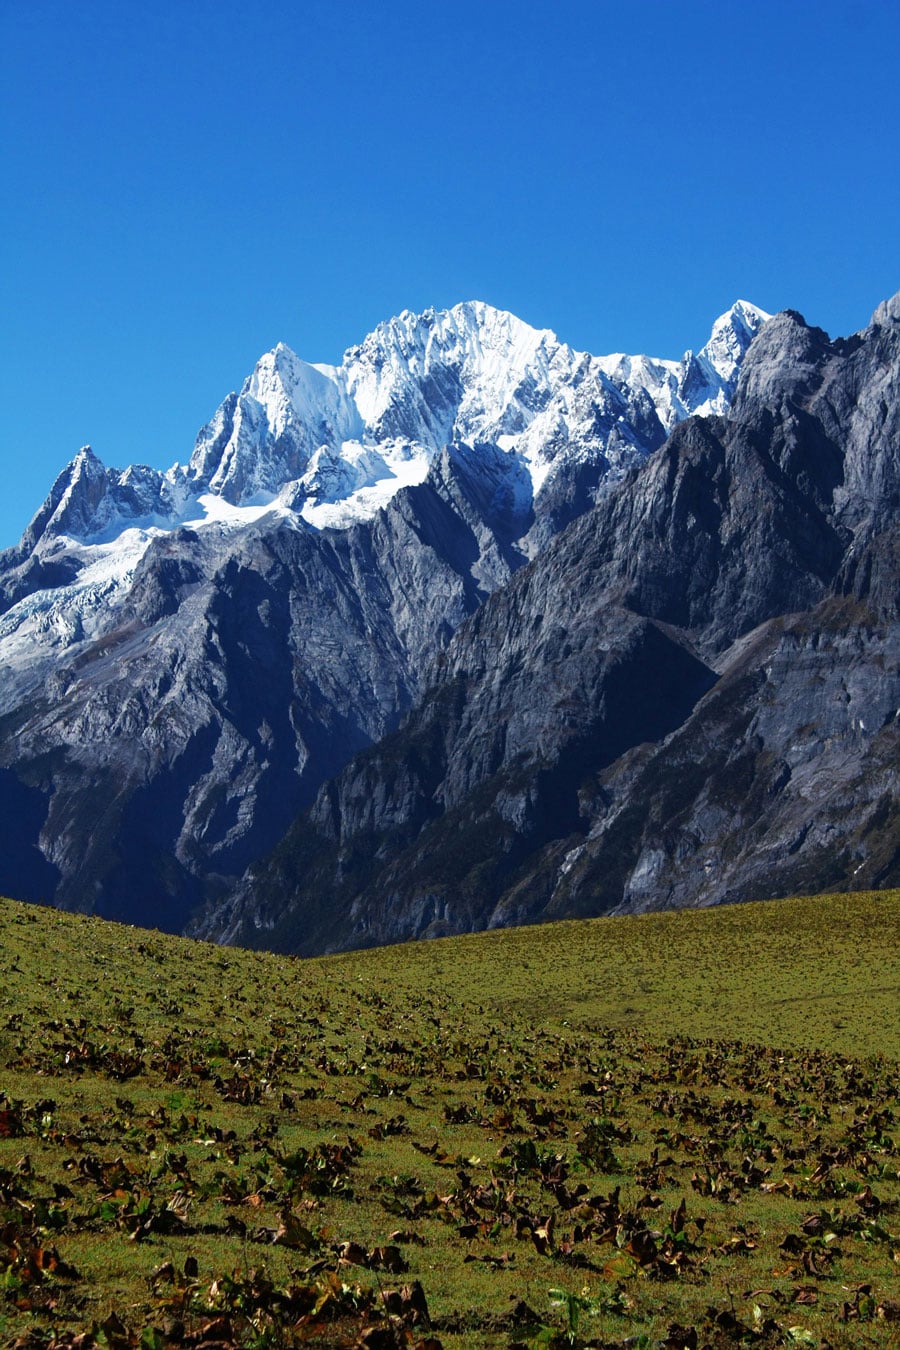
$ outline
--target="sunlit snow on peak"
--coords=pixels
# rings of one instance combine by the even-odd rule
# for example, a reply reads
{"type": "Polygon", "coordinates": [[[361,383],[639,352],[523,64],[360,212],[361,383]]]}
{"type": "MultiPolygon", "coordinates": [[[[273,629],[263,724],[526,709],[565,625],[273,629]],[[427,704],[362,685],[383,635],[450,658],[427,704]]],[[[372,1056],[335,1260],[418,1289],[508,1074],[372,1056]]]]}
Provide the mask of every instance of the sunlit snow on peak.
{"type": "Polygon", "coordinates": [[[189,464],[161,475],[150,469],[106,470],[89,448],[83,448],[59,482],[56,506],[45,507],[44,533],[75,535],[85,544],[111,542],[126,529],[163,530],[189,521],[196,526],[241,527],[268,513],[295,514],[314,527],[335,527],[372,516],[402,487],[424,480],[431,460],[449,443],[497,445],[526,469],[535,499],[565,463],[606,455],[611,467],[643,452],[686,415],[722,411],[728,405],[744,351],[768,315],[742,300],[716,319],[707,346],[676,361],[618,353],[598,357],[573,350],[548,329],[535,329],[512,314],[479,301],[466,301],[447,310],[405,311],[375,328],[360,344],[347,350],[340,366],[307,363],[283,342],[262,356],[238,393],[229,395],[199,435],[189,464]]]}
{"type": "Polygon", "coordinates": [[[552,333],[477,300],[446,309],[403,313],[379,325],[336,366],[306,362],[282,342],[263,355],[238,392],[229,395],[199,434],[190,461],[162,473],[142,465],[108,470],[87,446],[79,450],[24,534],[18,552],[61,578],[53,588],[31,591],[0,619],[0,641],[9,672],[26,667],[29,647],[52,661],[57,647],[90,640],[130,581],[152,539],[183,526],[206,534],[213,544],[271,518],[297,529],[343,529],[374,517],[399,491],[422,483],[445,446],[465,449],[470,476],[484,447],[485,485],[490,486],[499,453],[512,470],[517,511],[539,506],[560,473],[588,467],[609,485],[659,445],[675,424],[691,414],[722,413],[729,406],[744,353],[768,315],[742,300],[715,321],[708,344],[678,361],[618,353],[600,357],[575,351],[552,333]]]}

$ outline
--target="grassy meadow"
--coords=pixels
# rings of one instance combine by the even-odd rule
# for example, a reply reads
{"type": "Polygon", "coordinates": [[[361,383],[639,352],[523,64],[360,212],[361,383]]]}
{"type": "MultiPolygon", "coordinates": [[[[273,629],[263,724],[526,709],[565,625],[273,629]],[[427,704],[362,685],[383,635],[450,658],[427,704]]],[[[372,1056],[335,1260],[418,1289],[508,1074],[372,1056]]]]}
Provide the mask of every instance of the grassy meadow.
{"type": "Polygon", "coordinates": [[[0,900],[0,1346],[161,1350],[165,1347],[557,1347],[900,1346],[900,892],[884,892],[542,926],[302,961],[204,944],[0,900]]]}

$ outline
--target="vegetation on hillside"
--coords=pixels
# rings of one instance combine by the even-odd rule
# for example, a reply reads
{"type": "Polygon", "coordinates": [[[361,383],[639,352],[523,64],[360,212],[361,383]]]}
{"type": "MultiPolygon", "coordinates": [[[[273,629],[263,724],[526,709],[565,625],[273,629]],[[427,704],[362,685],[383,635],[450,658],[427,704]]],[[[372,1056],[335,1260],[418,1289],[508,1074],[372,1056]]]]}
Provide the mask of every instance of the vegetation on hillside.
{"type": "Polygon", "coordinates": [[[548,1347],[880,1346],[900,1343],[900,1049],[897,891],[513,930],[306,961],[211,946],[2,900],[0,909],[0,1345],[160,1350],[167,1346],[548,1347]]]}

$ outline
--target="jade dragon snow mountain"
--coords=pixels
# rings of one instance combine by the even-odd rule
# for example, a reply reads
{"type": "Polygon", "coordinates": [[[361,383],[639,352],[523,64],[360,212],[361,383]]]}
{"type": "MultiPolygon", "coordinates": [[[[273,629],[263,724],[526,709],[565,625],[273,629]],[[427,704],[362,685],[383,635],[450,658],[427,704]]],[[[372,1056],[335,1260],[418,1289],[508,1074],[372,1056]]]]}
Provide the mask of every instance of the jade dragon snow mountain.
{"type": "Polygon", "coordinates": [[[187,466],[109,470],[86,448],[64,470],[17,547],[0,556],[0,804],[11,827],[0,874],[0,891],[140,923],[307,951],[577,913],[748,898],[791,885],[877,883],[893,875],[894,785],[890,748],[898,699],[892,608],[897,481],[898,301],[882,306],[865,332],[835,343],[791,312],[773,318],[741,301],[717,321],[705,348],[678,361],[584,354],[482,303],[399,317],[377,328],[336,367],[308,364],[279,344],[201,430],[187,466]],[[802,703],[804,759],[794,765],[802,703]]]}

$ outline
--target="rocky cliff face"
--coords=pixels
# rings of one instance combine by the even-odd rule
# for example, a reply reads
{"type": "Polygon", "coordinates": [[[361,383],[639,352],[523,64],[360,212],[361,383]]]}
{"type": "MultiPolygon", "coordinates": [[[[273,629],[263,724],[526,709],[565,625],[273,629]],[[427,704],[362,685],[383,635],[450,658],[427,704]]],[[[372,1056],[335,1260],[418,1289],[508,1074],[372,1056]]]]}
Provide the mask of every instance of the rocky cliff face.
{"type": "Polygon", "coordinates": [[[179,930],[197,908],[222,899],[352,755],[390,732],[429,682],[426,674],[459,625],[564,527],[662,444],[668,431],[693,412],[720,413],[733,394],[738,367],[767,316],[741,302],[717,322],[707,347],[678,361],[585,355],[507,315],[478,304],[391,320],[349,351],[340,367],[311,366],[282,345],[268,354],[201,432],[189,463],[162,474],[149,468],[108,469],[85,447],[60,477],[18,546],[0,557],[0,799],[13,843],[0,858],[0,891],[179,930]]]}
{"type": "Polygon", "coordinates": [[[561,916],[742,900],[800,891],[888,884],[900,881],[900,821],[897,774],[900,703],[898,491],[900,487],[900,297],[893,298],[853,339],[833,341],[790,311],[771,320],[749,350],[729,414],[680,424],[659,452],[599,500],[463,624],[441,659],[432,686],[396,733],[351,761],[238,891],[200,926],[223,937],[304,951],[388,941],[561,916]]]}

